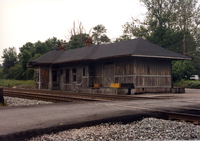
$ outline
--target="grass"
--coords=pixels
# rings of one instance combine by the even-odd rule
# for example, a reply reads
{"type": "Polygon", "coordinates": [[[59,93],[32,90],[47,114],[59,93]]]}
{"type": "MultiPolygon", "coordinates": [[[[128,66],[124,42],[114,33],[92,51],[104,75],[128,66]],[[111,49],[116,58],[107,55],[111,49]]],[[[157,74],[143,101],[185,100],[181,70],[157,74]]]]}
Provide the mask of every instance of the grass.
{"type": "Polygon", "coordinates": [[[8,100],[4,99],[4,106],[1,102],[0,104],[0,108],[1,107],[7,106],[7,101],[8,100]]]}
{"type": "Polygon", "coordinates": [[[181,80],[181,81],[174,83],[174,86],[178,87],[189,88],[193,88],[200,89],[200,81],[196,80],[181,80]]]}
{"type": "Polygon", "coordinates": [[[0,79],[0,87],[11,87],[20,85],[24,85],[33,86],[34,84],[34,80],[14,80],[0,79]]]}

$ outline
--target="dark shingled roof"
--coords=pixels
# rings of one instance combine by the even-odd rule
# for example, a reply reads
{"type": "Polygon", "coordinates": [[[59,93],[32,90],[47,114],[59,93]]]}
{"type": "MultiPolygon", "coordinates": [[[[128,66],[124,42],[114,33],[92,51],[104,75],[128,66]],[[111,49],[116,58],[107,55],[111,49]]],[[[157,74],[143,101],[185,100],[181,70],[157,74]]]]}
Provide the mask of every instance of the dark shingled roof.
{"type": "Polygon", "coordinates": [[[29,62],[40,64],[53,64],[70,62],[75,61],[80,61],[93,60],[109,58],[115,57],[126,56],[144,57],[161,58],[165,58],[175,60],[191,60],[191,58],[178,53],[173,52],[166,49],[150,42],[141,38],[136,38],[138,39],[135,39],[108,44],[98,45],[94,45],[87,47],[78,48],[65,51],[57,51],[53,50],[34,60],[33,60],[29,62]]]}
{"type": "Polygon", "coordinates": [[[46,64],[48,64],[52,63],[62,55],[65,51],[52,50],[50,51],[42,56],[41,56],[38,58],[34,60],[30,61],[31,62],[35,63],[33,62],[37,63],[46,64]]]}

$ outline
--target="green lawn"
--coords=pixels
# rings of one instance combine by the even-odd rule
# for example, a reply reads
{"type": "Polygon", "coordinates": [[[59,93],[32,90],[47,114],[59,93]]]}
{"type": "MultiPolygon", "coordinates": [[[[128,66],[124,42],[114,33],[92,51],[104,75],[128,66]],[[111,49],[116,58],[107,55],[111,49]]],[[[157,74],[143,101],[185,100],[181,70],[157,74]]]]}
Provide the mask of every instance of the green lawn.
{"type": "Polygon", "coordinates": [[[34,80],[12,80],[0,79],[0,87],[11,87],[20,85],[24,85],[33,86],[34,84],[34,80]]]}

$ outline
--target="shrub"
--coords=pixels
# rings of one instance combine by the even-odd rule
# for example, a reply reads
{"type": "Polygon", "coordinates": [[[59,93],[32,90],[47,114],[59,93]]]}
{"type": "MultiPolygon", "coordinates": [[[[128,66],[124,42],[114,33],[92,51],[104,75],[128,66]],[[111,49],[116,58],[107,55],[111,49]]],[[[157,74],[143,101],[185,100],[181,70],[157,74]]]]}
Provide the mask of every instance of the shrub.
{"type": "Polygon", "coordinates": [[[200,81],[196,80],[183,80],[183,79],[180,81],[175,83],[174,86],[176,86],[177,88],[177,86],[185,88],[193,88],[200,89],[200,81]]]}

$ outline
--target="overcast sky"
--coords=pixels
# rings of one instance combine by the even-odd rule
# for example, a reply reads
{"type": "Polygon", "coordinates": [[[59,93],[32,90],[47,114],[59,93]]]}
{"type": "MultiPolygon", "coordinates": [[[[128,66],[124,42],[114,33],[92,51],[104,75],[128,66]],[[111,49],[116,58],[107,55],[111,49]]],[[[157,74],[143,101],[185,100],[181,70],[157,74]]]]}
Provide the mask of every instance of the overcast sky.
{"type": "Polygon", "coordinates": [[[69,36],[68,30],[73,27],[73,21],[75,21],[78,26],[78,21],[82,22],[82,24],[88,33],[90,29],[98,24],[103,24],[107,29],[107,34],[109,38],[113,39],[119,37],[122,33],[122,25],[129,21],[130,21],[131,17],[140,17],[141,13],[145,13],[145,9],[139,1],[140,0],[0,0],[0,32],[1,36],[0,41],[0,56],[4,55],[3,54],[3,49],[10,47],[16,47],[19,54],[18,48],[23,46],[26,42],[30,42],[34,43],[39,40],[44,41],[49,38],[55,37],[66,40],[66,36],[69,36]]]}

